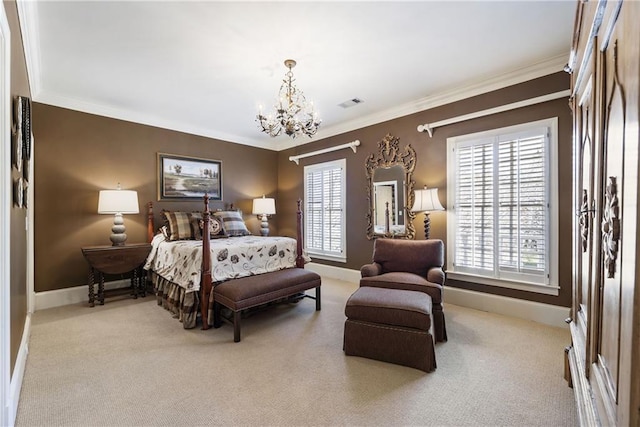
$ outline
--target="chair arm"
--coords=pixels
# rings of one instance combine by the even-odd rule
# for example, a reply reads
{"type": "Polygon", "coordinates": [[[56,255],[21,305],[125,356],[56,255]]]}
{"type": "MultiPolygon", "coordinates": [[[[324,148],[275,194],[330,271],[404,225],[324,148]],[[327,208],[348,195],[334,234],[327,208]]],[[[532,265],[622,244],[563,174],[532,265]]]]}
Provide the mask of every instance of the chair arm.
{"type": "Polygon", "coordinates": [[[374,262],[375,263],[367,264],[361,267],[361,277],[368,277],[380,275],[382,271],[382,267],[381,264],[374,262]]]}
{"type": "Polygon", "coordinates": [[[430,282],[442,285],[444,285],[445,278],[445,274],[441,267],[432,267],[427,271],[427,275],[426,279],[430,282]]]}

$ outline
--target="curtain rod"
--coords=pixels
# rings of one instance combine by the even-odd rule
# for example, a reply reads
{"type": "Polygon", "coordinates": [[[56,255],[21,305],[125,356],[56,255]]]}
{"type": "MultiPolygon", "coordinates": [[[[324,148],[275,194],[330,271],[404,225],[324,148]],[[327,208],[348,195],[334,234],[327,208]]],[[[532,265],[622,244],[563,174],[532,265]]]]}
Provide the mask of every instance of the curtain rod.
{"type": "Polygon", "coordinates": [[[299,160],[303,158],[335,151],[346,148],[351,148],[355,154],[356,152],[356,147],[360,145],[360,140],[356,140],[351,142],[337,146],[327,148],[295,156],[290,156],[289,160],[294,162],[299,166],[299,160]]]}
{"type": "Polygon", "coordinates": [[[421,133],[426,132],[428,133],[430,137],[433,137],[433,132],[436,127],[440,127],[460,122],[503,112],[548,101],[570,96],[571,92],[570,90],[565,90],[563,91],[557,92],[517,102],[471,113],[443,120],[429,124],[425,124],[417,126],[417,131],[421,133]]]}

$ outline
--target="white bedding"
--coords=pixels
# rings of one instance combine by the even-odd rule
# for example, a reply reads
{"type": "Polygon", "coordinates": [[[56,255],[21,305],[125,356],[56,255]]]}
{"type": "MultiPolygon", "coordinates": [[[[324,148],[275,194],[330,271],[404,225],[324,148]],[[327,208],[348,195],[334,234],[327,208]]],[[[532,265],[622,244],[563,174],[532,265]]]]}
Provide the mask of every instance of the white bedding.
{"type": "MultiPolygon", "coordinates": [[[[214,282],[295,267],[297,241],[289,237],[280,237],[244,236],[211,240],[211,263],[212,281],[214,282]]],[[[200,290],[200,285],[202,258],[202,241],[197,240],[165,241],[164,236],[159,233],[152,241],[152,249],[143,268],[153,271],[164,278],[180,286],[189,292],[200,290]]]]}

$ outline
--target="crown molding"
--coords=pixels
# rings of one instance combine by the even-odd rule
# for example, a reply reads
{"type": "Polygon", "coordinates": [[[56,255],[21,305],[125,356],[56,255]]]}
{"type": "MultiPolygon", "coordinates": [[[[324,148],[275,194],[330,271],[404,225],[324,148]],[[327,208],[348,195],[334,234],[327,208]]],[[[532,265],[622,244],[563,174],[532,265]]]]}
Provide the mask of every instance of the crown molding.
{"type": "Polygon", "coordinates": [[[37,102],[136,123],[167,129],[249,146],[277,151],[281,151],[384,122],[500,89],[561,71],[566,63],[566,55],[559,55],[548,60],[504,74],[478,80],[466,86],[409,102],[399,106],[320,130],[314,139],[303,142],[281,136],[267,142],[260,140],[247,138],[190,125],[183,122],[173,121],[139,112],[100,105],[43,91],[32,97],[37,102]]]}
{"type": "Polygon", "coordinates": [[[39,32],[37,31],[38,25],[37,2],[22,0],[16,0],[16,2],[24,52],[30,89],[32,99],[36,99],[40,92],[42,87],[40,75],[41,76],[39,32]]]}
{"type": "Polygon", "coordinates": [[[34,97],[34,101],[41,103],[87,113],[116,119],[175,131],[220,140],[226,142],[234,143],[272,150],[275,150],[274,145],[267,142],[258,141],[195,126],[179,121],[174,121],[137,111],[111,107],[92,103],[77,99],[63,96],[47,91],[41,91],[37,98],[34,97]]]}
{"type": "Polygon", "coordinates": [[[409,102],[399,106],[320,130],[314,139],[304,142],[287,138],[282,136],[267,142],[260,140],[247,138],[190,125],[183,122],[173,121],[136,111],[116,108],[100,105],[43,91],[36,92],[32,90],[33,98],[37,102],[136,123],[192,134],[209,138],[271,150],[280,151],[320,140],[426,110],[500,89],[560,71],[562,70],[566,62],[566,55],[561,55],[532,66],[490,78],[477,81],[466,86],[409,102]]]}
{"type": "Polygon", "coordinates": [[[473,83],[461,88],[452,88],[439,94],[417,101],[416,106],[419,110],[414,112],[421,111],[458,101],[528,81],[551,74],[562,71],[567,62],[567,55],[562,54],[526,67],[520,68],[510,72],[501,75],[482,78],[473,83]]]}
{"type": "MultiPolygon", "coordinates": [[[[562,54],[528,67],[524,67],[501,75],[487,77],[483,76],[466,86],[458,87],[400,105],[396,107],[372,114],[334,126],[319,130],[314,141],[318,141],[322,139],[370,126],[444,105],[521,83],[561,71],[566,64],[567,55],[562,54]]],[[[285,140],[277,144],[277,150],[280,151],[300,145],[290,140],[285,140]]]]}

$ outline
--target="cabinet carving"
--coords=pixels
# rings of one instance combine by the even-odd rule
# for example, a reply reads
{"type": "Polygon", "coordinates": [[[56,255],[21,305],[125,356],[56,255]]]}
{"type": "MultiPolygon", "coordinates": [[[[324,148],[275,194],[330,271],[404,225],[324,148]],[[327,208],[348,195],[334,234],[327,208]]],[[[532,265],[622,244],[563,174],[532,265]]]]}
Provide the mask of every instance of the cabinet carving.
{"type": "Polygon", "coordinates": [[[618,241],[620,238],[620,224],[617,192],[616,177],[609,177],[609,184],[606,190],[605,205],[603,213],[602,229],[602,233],[604,252],[604,260],[607,272],[607,278],[613,278],[615,274],[615,264],[617,259],[618,249],[618,241]]]}
{"type": "Polygon", "coordinates": [[[579,213],[579,218],[580,234],[582,238],[582,251],[585,252],[587,251],[589,235],[589,217],[592,211],[588,208],[590,207],[589,203],[587,190],[583,188],[582,204],[579,213]]]}

